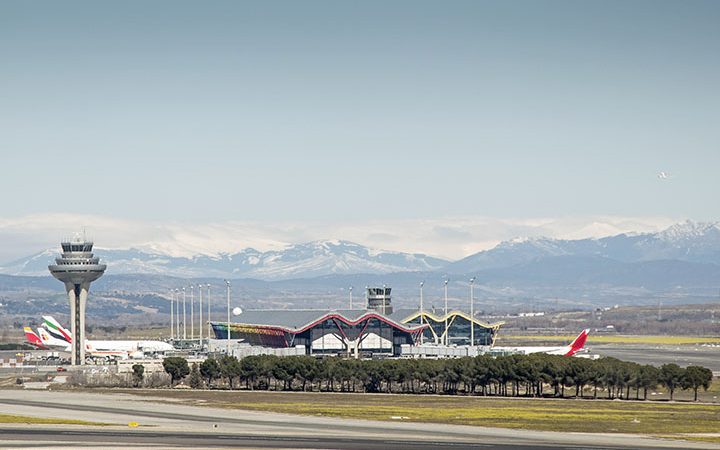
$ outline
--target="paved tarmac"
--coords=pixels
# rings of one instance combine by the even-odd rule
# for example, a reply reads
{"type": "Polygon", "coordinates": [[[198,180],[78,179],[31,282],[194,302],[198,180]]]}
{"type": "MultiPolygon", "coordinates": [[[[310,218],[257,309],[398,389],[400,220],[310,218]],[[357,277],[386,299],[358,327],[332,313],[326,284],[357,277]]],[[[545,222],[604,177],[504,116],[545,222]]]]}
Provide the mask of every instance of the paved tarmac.
{"type": "Polygon", "coordinates": [[[709,368],[715,373],[720,373],[720,346],[684,345],[680,346],[676,345],[604,344],[592,344],[589,348],[590,353],[605,356],[611,356],[626,361],[630,361],[642,364],[660,365],[670,363],[675,363],[683,367],[690,365],[699,365],[709,368]]]}
{"type": "Polygon", "coordinates": [[[103,394],[83,392],[0,390],[0,410],[19,415],[66,418],[118,424],[114,426],[96,427],[61,425],[26,425],[10,424],[0,425],[0,448],[42,448],[73,447],[96,448],[140,447],[183,448],[279,448],[336,449],[388,449],[495,448],[507,450],[560,448],[565,449],[664,448],[709,448],[720,449],[720,445],[653,439],[636,435],[544,432],[453,425],[368,421],[245,411],[184,405],[180,402],[158,403],[153,399],[121,394],[103,394]],[[126,425],[130,422],[137,422],[141,425],[135,429],[126,425]]]}

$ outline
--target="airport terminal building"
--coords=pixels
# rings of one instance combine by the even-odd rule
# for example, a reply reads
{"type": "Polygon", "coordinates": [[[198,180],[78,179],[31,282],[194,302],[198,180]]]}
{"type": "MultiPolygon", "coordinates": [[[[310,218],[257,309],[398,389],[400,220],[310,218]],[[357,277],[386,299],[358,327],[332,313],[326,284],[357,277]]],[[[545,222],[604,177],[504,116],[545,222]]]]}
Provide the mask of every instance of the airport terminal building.
{"type": "MultiPolygon", "coordinates": [[[[243,323],[230,323],[230,339],[238,339],[250,345],[279,348],[303,345],[307,353],[316,355],[345,353],[354,355],[367,354],[399,354],[401,344],[414,345],[419,342],[420,336],[426,325],[405,325],[377,312],[364,310],[353,310],[322,311],[316,310],[269,310],[247,311],[242,314],[243,323]]],[[[227,339],[227,324],[222,322],[212,323],[216,338],[227,339]]]]}
{"type": "Polygon", "coordinates": [[[307,355],[349,355],[357,357],[384,356],[400,356],[403,347],[430,344],[441,346],[492,346],[502,322],[491,324],[483,323],[461,311],[453,311],[441,316],[425,311],[410,309],[393,310],[390,298],[390,288],[368,288],[367,308],[328,311],[318,310],[254,310],[244,311],[241,316],[242,322],[230,323],[222,322],[211,322],[216,339],[228,340],[228,331],[230,340],[254,346],[272,348],[287,348],[303,346],[307,355]]]}
{"type": "Polygon", "coordinates": [[[505,322],[498,322],[490,324],[471,317],[467,313],[457,310],[450,311],[446,314],[438,315],[431,312],[410,309],[396,311],[392,316],[399,319],[401,323],[412,325],[422,324],[427,325],[423,330],[421,341],[425,343],[450,346],[493,346],[499,329],[505,322]]]}

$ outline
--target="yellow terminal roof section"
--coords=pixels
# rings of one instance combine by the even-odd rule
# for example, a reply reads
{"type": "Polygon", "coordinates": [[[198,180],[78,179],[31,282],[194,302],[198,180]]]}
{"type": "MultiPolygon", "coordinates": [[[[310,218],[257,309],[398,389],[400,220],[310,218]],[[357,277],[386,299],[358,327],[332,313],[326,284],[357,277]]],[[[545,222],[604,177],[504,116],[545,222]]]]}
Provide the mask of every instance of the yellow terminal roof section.
{"type": "Polygon", "coordinates": [[[436,343],[446,341],[448,332],[457,318],[462,318],[469,322],[473,322],[477,326],[491,330],[492,341],[489,345],[494,346],[498,331],[501,325],[505,324],[504,320],[490,324],[470,317],[470,315],[460,310],[454,310],[445,315],[438,315],[425,311],[417,311],[413,313],[401,320],[402,323],[408,323],[421,317],[421,323],[428,324],[430,332],[433,336],[436,343]],[[434,329],[439,326],[439,329],[434,329]]]}
{"type": "Polygon", "coordinates": [[[401,320],[402,323],[406,323],[418,318],[422,315],[424,320],[428,318],[436,322],[443,322],[446,320],[451,321],[456,317],[461,317],[466,320],[474,322],[477,325],[486,328],[491,328],[495,330],[498,330],[500,326],[504,325],[505,321],[501,321],[490,324],[470,317],[470,315],[460,310],[454,310],[447,313],[449,314],[443,316],[434,314],[427,311],[417,311],[414,313],[401,320]]]}

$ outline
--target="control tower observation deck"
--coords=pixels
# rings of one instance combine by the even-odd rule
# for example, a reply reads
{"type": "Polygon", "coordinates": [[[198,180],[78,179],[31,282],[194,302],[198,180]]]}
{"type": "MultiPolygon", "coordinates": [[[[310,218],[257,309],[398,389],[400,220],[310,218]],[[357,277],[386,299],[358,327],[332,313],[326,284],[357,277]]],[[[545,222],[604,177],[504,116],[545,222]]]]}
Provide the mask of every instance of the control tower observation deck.
{"type": "Polygon", "coordinates": [[[92,254],[93,243],[77,237],[70,241],[61,242],[62,252],[61,258],[56,258],[56,264],[47,266],[50,272],[55,278],[64,283],[70,304],[70,314],[72,338],[72,354],[71,361],[72,365],[82,365],[85,361],[85,312],[90,283],[101,277],[107,266],[99,263],[99,259],[92,254]]]}

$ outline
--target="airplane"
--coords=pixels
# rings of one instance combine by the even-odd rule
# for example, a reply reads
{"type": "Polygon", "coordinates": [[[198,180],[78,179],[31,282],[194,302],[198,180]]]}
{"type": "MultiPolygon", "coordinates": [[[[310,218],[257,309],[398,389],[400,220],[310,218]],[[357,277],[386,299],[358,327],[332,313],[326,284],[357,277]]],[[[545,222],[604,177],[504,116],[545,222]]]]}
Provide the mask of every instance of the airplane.
{"type": "MultiPolygon", "coordinates": [[[[92,358],[96,358],[103,357],[107,359],[117,358],[122,359],[127,359],[131,357],[136,358],[142,357],[143,353],[136,350],[138,349],[130,350],[104,349],[98,350],[91,342],[86,340],[86,355],[92,358]]],[[[71,343],[61,339],[59,339],[49,333],[50,332],[41,326],[37,331],[43,346],[48,349],[70,352],[72,352],[71,343]]]]}
{"type": "MultiPolygon", "coordinates": [[[[142,351],[150,353],[169,351],[175,350],[172,345],[162,341],[152,340],[140,340],[136,341],[118,340],[86,340],[86,349],[90,348],[96,351],[142,351]]],[[[51,328],[63,336],[66,342],[72,343],[72,333],[63,327],[51,316],[43,316],[44,322],[47,328],[51,328]]]]}
{"type": "Polygon", "coordinates": [[[24,331],[26,338],[27,342],[39,349],[45,350],[49,349],[42,341],[40,337],[29,327],[25,326],[24,331]]]}
{"type": "Polygon", "coordinates": [[[39,327],[37,330],[37,334],[41,341],[44,346],[49,349],[65,351],[71,351],[71,344],[63,339],[59,339],[53,336],[43,327],[39,327]]]}
{"type": "Polygon", "coordinates": [[[505,351],[524,354],[539,353],[544,353],[552,355],[573,356],[583,349],[590,331],[590,329],[584,329],[569,345],[558,347],[493,347],[494,350],[505,351]]]}
{"type": "Polygon", "coordinates": [[[53,337],[57,339],[63,340],[69,343],[73,343],[72,342],[71,332],[63,327],[51,316],[42,316],[45,327],[49,334],[53,337]]]}
{"type": "MultiPolygon", "coordinates": [[[[146,353],[155,353],[175,350],[173,346],[167,343],[160,341],[143,340],[137,341],[115,341],[85,340],[86,354],[91,357],[117,358],[124,359],[141,357],[146,353]]],[[[27,341],[38,348],[71,351],[72,333],[63,327],[51,316],[43,316],[44,326],[39,328],[37,335],[28,327],[24,327],[27,341]]]]}

